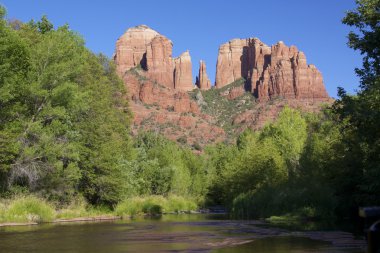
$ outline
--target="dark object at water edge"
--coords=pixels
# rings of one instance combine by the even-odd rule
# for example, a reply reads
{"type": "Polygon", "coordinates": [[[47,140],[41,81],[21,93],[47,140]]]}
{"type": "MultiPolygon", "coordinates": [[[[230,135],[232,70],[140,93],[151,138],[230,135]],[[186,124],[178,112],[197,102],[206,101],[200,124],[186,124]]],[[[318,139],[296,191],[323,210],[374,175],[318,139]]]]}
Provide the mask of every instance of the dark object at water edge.
{"type": "Polygon", "coordinates": [[[367,253],[380,253],[380,207],[364,207],[359,209],[359,216],[365,219],[365,231],[367,235],[368,249],[367,253]],[[368,224],[371,224],[369,228],[368,229],[368,224]]]}

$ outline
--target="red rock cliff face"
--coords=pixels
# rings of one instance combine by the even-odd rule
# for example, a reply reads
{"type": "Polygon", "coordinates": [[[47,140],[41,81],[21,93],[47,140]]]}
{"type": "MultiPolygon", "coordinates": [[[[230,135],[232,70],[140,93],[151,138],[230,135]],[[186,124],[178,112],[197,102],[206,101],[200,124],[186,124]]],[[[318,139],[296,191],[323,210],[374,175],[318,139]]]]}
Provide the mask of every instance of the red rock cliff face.
{"type": "Polygon", "coordinates": [[[324,86],[323,79],[321,74],[314,65],[307,65],[305,55],[294,46],[288,47],[282,42],[278,42],[275,46],[269,47],[256,38],[251,38],[247,39],[236,39],[220,46],[218,57],[216,77],[216,87],[220,88],[241,78],[245,78],[250,85],[251,91],[261,102],[277,96],[294,99],[324,99],[329,98],[324,86]]]}
{"type": "Polygon", "coordinates": [[[154,37],[150,44],[148,45],[146,53],[146,66],[147,74],[150,79],[159,83],[169,88],[174,88],[174,83],[173,76],[174,66],[172,56],[172,42],[168,39],[161,35],[157,35],[159,36],[154,37]]]}
{"type": "Polygon", "coordinates": [[[176,58],[172,57],[173,44],[169,39],[146,26],[142,25],[128,29],[118,40],[114,58],[119,76],[123,79],[128,91],[126,99],[130,99],[130,105],[134,115],[132,130],[135,134],[142,129],[158,132],[173,140],[185,137],[189,145],[194,144],[204,145],[227,140],[247,128],[259,129],[267,122],[275,119],[284,106],[303,109],[307,111],[318,111],[322,102],[330,102],[323,83],[322,75],[314,65],[308,65],[304,54],[294,46],[288,47],[281,42],[269,47],[256,38],[242,39],[235,39],[220,46],[217,64],[216,83],[216,88],[220,88],[240,79],[244,79],[224,89],[211,92],[217,96],[208,96],[206,91],[212,87],[206,72],[206,64],[201,60],[196,84],[201,91],[197,90],[191,93],[187,92],[193,90],[191,57],[188,50],[176,58]],[[262,102],[256,104],[252,94],[262,102]],[[214,107],[214,113],[209,110],[214,104],[220,107],[214,107]],[[231,108],[223,108],[227,101],[231,108]],[[276,97],[284,98],[265,102],[276,97]]]}
{"type": "Polygon", "coordinates": [[[186,91],[192,90],[194,87],[192,83],[192,67],[190,55],[188,51],[182,54],[178,58],[172,59],[172,43],[169,39],[148,27],[144,25],[140,25],[129,29],[118,40],[116,44],[116,50],[114,58],[118,73],[122,78],[125,72],[135,67],[140,66],[147,72],[146,76],[150,79],[166,87],[179,90],[186,91]]]}
{"type": "Polygon", "coordinates": [[[200,62],[199,71],[196,81],[196,85],[197,85],[199,89],[203,90],[207,90],[211,88],[211,83],[207,75],[206,69],[206,65],[204,61],[201,60],[200,62]]]}
{"type": "Polygon", "coordinates": [[[194,87],[192,81],[192,66],[190,54],[187,50],[186,52],[182,53],[179,57],[174,59],[174,66],[175,64],[174,72],[174,76],[175,78],[174,83],[174,87],[177,89],[184,91],[190,91],[194,89],[194,87]]]}
{"type": "Polygon", "coordinates": [[[116,50],[114,58],[117,68],[118,74],[122,75],[128,70],[139,65],[146,65],[144,54],[145,56],[147,49],[148,45],[152,42],[153,38],[160,34],[157,32],[144,25],[140,25],[129,29],[117,40],[116,46],[116,50]]]}

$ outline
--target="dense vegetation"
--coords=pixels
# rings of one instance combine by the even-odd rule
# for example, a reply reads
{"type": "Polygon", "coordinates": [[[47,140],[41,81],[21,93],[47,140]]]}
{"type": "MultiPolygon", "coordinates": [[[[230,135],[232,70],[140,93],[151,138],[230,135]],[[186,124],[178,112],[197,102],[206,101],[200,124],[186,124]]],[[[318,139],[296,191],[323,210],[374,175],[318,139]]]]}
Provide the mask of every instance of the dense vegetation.
{"type": "Polygon", "coordinates": [[[55,29],[45,16],[38,22],[32,21],[26,24],[7,23],[4,19],[4,10],[2,7],[0,27],[0,153],[0,192],[5,197],[20,193],[33,193],[58,204],[63,207],[82,195],[91,205],[102,205],[113,207],[122,200],[133,196],[155,194],[176,194],[198,198],[205,194],[201,184],[203,166],[198,166],[199,160],[189,150],[180,150],[175,144],[155,135],[146,133],[133,140],[129,133],[130,112],[124,96],[125,92],[123,82],[116,76],[112,62],[102,55],[95,55],[85,48],[83,39],[66,26],[55,29]]]}
{"type": "Polygon", "coordinates": [[[237,124],[233,125],[233,118],[237,115],[255,107],[256,104],[254,96],[247,92],[241,96],[237,99],[229,99],[225,96],[223,94],[235,88],[240,88],[245,86],[246,80],[243,78],[237,80],[230,84],[218,89],[213,88],[208,90],[197,90],[190,92],[191,97],[199,104],[200,104],[202,112],[213,116],[217,120],[216,124],[224,129],[230,139],[237,138],[234,135],[234,129],[239,127],[237,124]]]}
{"type": "MultiPolygon", "coordinates": [[[[360,51],[364,56],[362,69],[355,70],[362,80],[358,95],[348,95],[343,89],[339,89],[340,99],[331,107],[318,114],[305,114],[286,107],[276,121],[255,132],[247,130],[238,137],[235,144],[220,143],[205,148],[202,154],[194,154],[191,149],[168,140],[155,133],[143,132],[133,137],[128,133],[131,115],[126,100],[124,86],[115,73],[113,63],[103,55],[94,55],[84,45],[83,39],[66,25],[55,29],[45,16],[38,22],[6,22],[4,7],[0,9],[0,220],[27,220],[48,221],[52,219],[112,212],[120,216],[144,213],[159,213],[195,209],[197,205],[224,205],[238,218],[266,217],[285,214],[313,218],[351,217],[356,215],[358,206],[380,204],[380,117],[379,40],[380,0],[359,0],[357,10],[348,13],[342,22],[358,28],[358,34],[349,33],[349,46],[360,51]]],[[[205,100],[219,92],[213,90],[202,94],[205,100]]],[[[226,102],[222,110],[231,110],[231,105],[226,102]]]]}

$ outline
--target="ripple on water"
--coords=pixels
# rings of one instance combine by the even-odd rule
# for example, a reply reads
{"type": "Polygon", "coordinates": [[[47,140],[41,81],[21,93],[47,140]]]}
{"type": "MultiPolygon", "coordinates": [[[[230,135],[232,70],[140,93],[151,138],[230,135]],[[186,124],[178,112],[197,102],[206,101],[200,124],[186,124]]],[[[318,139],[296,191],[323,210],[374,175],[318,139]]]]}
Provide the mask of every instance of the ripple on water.
{"type": "Polygon", "coordinates": [[[92,253],[167,252],[256,252],[260,253],[275,252],[364,252],[365,244],[363,240],[357,240],[349,233],[337,231],[292,231],[282,228],[268,227],[261,221],[250,221],[216,220],[204,215],[174,215],[152,220],[147,219],[94,223],[54,225],[46,225],[20,228],[0,229],[0,253],[4,252],[9,253],[15,252],[22,253],[49,252],[62,253],[72,252],[83,253],[91,252],[92,253]]]}

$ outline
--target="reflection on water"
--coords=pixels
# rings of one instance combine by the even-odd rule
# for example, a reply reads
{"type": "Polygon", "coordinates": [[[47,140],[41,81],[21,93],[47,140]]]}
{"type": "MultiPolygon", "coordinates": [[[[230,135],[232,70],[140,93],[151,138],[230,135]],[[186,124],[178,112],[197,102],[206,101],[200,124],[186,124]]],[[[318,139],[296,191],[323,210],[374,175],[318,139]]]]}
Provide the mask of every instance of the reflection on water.
{"type": "Polygon", "coordinates": [[[342,232],[321,232],[313,231],[303,232],[265,226],[264,222],[256,221],[238,221],[224,220],[223,216],[193,215],[166,215],[161,217],[146,219],[141,218],[137,220],[94,223],[49,224],[34,226],[0,228],[0,252],[12,253],[54,252],[60,253],[73,252],[83,253],[88,252],[94,253],[143,252],[363,252],[364,241],[354,239],[351,234],[342,232]]]}
{"type": "Polygon", "coordinates": [[[245,244],[234,247],[229,247],[220,249],[213,251],[216,253],[249,253],[253,252],[272,253],[280,253],[291,252],[295,253],[314,252],[324,252],[328,253],[341,252],[364,252],[360,249],[341,247],[337,247],[328,242],[313,240],[308,238],[296,237],[272,237],[270,238],[265,238],[245,244]]]}

